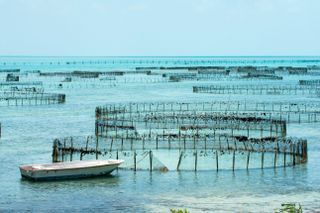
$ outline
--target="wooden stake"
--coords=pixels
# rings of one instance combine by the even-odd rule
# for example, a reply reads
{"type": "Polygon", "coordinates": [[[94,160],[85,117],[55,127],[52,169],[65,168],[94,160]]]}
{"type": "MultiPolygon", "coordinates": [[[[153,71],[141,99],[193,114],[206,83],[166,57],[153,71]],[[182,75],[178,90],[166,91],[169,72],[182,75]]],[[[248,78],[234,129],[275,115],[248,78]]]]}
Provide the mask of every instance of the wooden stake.
{"type": "Polygon", "coordinates": [[[98,149],[99,143],[98,136],[96,136],[96,160],[98,160],[98,149]]]}
{"type": "Polygon", "coordinates": [[[232,167],[233,172],[235,168],[235,149],[233,152],[233,156],[232,167]]]}
{"type": "Polygon", "coordinates": [[[197,149],[194,153],[195,157],[195,171],[197,171],[197,149]]]}
{"type": "Polygon", "coordinates": [[[158,136],[156,136],[156,149],[158,149],[158,136]]]}
{"type": "Polygon", "coordinates": [[[151,150],[149,152],[149,158],[150,172],[151,172],[153,168],[152,163],[153,158],[153,154],[151,150]]]}
{"type": "Polygon", "coordinates": [[[284,164],[284,168],[286,168],[286,149],[285,147],[284,151],[283,155],[284,153],[284,160],[283,158],[284,164]]]}
{"type": "Polygon", "coordinates": [[[261,159],[261,169],[265,168],[264,167],[264,149],[262,150],[261,159]]]}
{"type": "Polygon", "coordinates": [[[218,156],[218,151],[216,149],[216,168],[217,172],[219,169],[218,156]]]}
{"type": "Polygon", "coordinates": [[[246,168],[248,171],[249,166],[250,156],[250,151],[248,151],[247,156],[247,161],[246,168]]]}
{"type": "Polygon", "coordinates": [[[180,169],[180,166],[183,154],[183,151],[180,152],[178,163],[177,166],[177,171],[181,170],[180,169]]]}
{"type": "Polygon", "coordinates": [[[71,142],[70,155],[70,161],[74,160],[73,159],[73,140],[71,136],[70,140],[71,142]]]}
{"type": "Polygon", "coordinates": [[[277,152],[278,154],[277,149],[274,154],[274,169],[276,169],[277,163],[277,152]]]}
{"type": "Polygon", "coordinates": [[[58,155],[59,153],[57,143],[58,145],[58,141],[54,141],[53,149],[52,158],[52,162],[55,163],[53,162],[58,162],[58,155]]]}
{"type": "Polygon", "coordinates": [[[134,151],[134,170],[135,172],[137,168],[136,161],[136,151],[134,151]]]}

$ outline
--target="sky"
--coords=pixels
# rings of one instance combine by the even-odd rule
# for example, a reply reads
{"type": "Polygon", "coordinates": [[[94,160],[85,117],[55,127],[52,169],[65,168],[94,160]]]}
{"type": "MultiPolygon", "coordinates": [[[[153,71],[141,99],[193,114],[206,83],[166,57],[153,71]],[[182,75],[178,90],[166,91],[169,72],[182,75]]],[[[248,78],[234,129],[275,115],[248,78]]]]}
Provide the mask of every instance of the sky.
{"type": "Polygon", "coordinates": [[[204,56],[250,56],[277,55],[320,56],[320,0],[156,0],[0,0],[0,55],[60,56],[204,56]]]}

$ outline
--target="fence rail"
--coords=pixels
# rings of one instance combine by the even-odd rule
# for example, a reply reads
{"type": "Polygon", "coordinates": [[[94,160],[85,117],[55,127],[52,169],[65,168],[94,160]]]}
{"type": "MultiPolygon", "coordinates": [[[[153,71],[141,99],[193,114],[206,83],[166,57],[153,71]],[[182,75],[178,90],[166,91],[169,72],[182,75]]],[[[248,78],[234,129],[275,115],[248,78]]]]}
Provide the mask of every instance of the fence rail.
{"type": "Polygon", "coordinates": [[[318,97],[320,96],[320,86],[312,86],[292,85],[208,85],[204,86],[193,86],[193,93],[199,93],[222,94],[236,94],[257,95],[309,95],[313,96],[318,97]]]}
{"type": "Polygon", "coordinates": [[[0,92],[0,106],[15,106],[34,105],[55,104],[60,104],[65,103],[66,97],[66,95],[64,94],[45,93],[41,92],[19,92],[14,91],[10,92],[0,92]]]}
{"type": "Polygon", "coordinates": [[[242,117],[246,116],[249,117],[255,117],[272,120],[284,120],[290,123],[303,123],[320,122],[320,102],[314,102],[306,103],[300,102],[296,103],[280,102],[259,102],[237,101],[216,101],[212,102],[186,103],[165,102],[167,103],[132,103],[112,104],[96,107],[96,117],[97,119],[109,117],[117,117],[120,119],[123,117],[131,117],[135,115],[152,114],[157,113],[181,114],[187,112],[191,114],[195,112],[200,112],[204,114],[209,113],[213,115],[224,117],[226,115],[242,117]]]}
{"type": "MultiPolygon", "coordinates": [[[[78,158],[82,160],[87,157],[97,159],[107,155],[116,156],[117,159],[122,154],[122,158],[127,158],[126,163],[124,167],[136,170],[139,166],[137,161],[138,153],[142,154],[141,158],[148,156],[149,165],[140,167],[146,169],[155,170],[157,166],[153,165],[154,153],[161,152],[165,152],[165,150],[176,150],[177,155],[175,155],[176,159],[172,159],[172,162],[177,162],[176,170],[181,170],[182,161],[186,162],[184,169],[188,170],[192,169],[196,170],[201,167],[206,167],[203,169],[213,169],[204,163],[215,159],[216,169],[220,169],[227,164],[231,166],[226,169],[244,168],[249,169],[251,164],[256,164],[260,161],[259,168],[274,167],[280,167],[292,166],[307,162],[307,140],[289,138],[283,139],[271,138],[243,140],[235,138],[225,137],[207,137],[195,139],[185,138],[182,140],[176,138],[163,140],[155,138],[154,139],[134,138],[106,138],[91,136],[87,137],[72,137],[55,139],[53,143],[53,152],[52,156],[54,162],[61,161],[71,161],[78,158]],[[190,151],[192,152],[192,162],[183,160],[183,156],[190,151]],[[197,161],[201,156],[204,160],[203,162],[197,161]],[[247,160],[243,161],[243,155],[245,155],[247,160]]],[[[164,165],[157,169],[168,169],[164,165]]],[[[158,161],[164,160],[159,157],[158,161]]]]}

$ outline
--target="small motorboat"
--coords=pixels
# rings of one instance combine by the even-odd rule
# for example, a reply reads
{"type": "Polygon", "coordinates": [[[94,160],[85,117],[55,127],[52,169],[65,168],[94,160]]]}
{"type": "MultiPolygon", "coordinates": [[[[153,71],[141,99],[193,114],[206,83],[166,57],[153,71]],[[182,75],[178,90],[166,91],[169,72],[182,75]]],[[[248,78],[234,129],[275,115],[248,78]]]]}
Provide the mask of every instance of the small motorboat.
{"type": "Polygon", "coordinates": [[[36,180],[46,180],[67,179],[82,178],[87,177],[100,176],[105,175],[111,173],[115,169],[122,163],[125,161],[121,160],[113,160],[95,160],[81,161],[63,162],[48,164],[42,164],[24,165],[19,167],[22,177],[29,179],[36,180]]]}

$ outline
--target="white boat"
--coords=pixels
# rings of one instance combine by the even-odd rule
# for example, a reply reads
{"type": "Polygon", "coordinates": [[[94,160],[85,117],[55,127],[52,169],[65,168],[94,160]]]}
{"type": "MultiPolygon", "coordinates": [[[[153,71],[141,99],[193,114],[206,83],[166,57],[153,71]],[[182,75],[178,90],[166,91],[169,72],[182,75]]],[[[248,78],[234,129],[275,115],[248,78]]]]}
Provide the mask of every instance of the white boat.
{"type": "Polygon", "coordinates": [[[24,165],[19,167],[22,177],[34,180],[44,180],[65,179],[78,178],[98,176],[105,175],[111,173],[115,169],[122,163],[125,161],[121,160],[89,160],[87,161],[80,161],[64,162],[49,164],[44,164],[24,165]]]}

